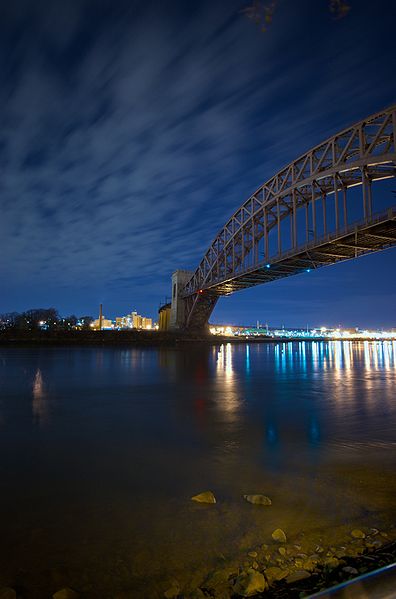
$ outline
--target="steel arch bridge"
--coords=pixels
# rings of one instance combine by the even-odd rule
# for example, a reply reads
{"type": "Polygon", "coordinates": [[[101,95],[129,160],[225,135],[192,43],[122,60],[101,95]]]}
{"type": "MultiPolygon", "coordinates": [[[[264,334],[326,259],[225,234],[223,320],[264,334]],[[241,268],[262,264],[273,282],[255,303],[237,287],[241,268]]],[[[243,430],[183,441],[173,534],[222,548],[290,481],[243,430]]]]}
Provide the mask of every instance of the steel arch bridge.
{"type": "Polygon", "coordinates": [[[184,275],[174,280],[172,300],[171,327],[202,330],[207,324],[210,315],[220,296],[231,294],[235,291],[384,249],[396,244],[396,197],[393,206],[381,213],[375,211],[372,183],[396,176],[396,104],[373,115],[338,133],[296,159],[263,184],[231,217],[215,238],[194,273],[176,270],[184,275]],[[359,185],[358,195],[350,189],[359,185]]]}

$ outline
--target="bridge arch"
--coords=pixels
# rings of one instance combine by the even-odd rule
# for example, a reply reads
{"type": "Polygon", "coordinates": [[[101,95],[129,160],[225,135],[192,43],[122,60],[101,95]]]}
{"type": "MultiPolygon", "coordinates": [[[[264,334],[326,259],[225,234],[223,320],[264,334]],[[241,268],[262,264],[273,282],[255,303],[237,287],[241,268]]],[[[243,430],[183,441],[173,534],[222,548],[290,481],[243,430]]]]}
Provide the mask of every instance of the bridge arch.
{"type": "Polygon", "coordinates": [[[182,328],[201,329],[205,326],[219,298],[241,289],[356,257],[369,252],[378,251],[396,244],[396,204],[383,213],[376,212],[373,203],[372,183],[396,176],[396,104],[345,129],[308,151],[278,172],[255,191],[230,218],[215,238],[195,271],[181,289],[179,295],[184,304],[182,328]],[[359,186],[361,215],[356,222],[356,201],[351,212],[348,202],[349,189],[359,186]]]}

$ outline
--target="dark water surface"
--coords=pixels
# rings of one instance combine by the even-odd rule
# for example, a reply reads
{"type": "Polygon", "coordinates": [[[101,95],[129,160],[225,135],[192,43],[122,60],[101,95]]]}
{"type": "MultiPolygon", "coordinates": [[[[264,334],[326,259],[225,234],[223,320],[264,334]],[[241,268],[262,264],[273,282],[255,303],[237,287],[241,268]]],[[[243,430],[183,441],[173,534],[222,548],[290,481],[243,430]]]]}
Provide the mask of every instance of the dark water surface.
{"type": "Polygon", "coordinates": [[[47,597],[66,584],[82,592],[84,597],[112,597],[120,590],[129,590],[137,597],[160,597],[173,576],[187,579],[211,568],[224,556],[228,558],[269,539],[274,528],[282,527],[290,537],[301,531],[332,537],[338,528],[364,526],[390,527],[396,518],[396,342],[302,343],[228,345],[182,349],[52,348],[0,348],[0,585],[18,586],[26,597],[47,597]],[[242,494],[265,493],[274,501],[270,508],[260,508],[243,501],[242,494]],[[196,505],[188,498],[210,488],[218,498],[215,506],[196,505]]]}

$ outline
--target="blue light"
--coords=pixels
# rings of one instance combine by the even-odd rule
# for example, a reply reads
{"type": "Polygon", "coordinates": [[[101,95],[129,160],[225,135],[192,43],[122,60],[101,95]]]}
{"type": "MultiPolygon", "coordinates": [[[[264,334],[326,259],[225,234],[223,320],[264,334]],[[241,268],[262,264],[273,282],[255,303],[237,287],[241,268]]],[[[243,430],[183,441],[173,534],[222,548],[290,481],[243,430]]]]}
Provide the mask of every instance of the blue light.
{"type": "Polygon", "coordinates": [[[270,268],[270,264],[267,263],[266,266],[266,268],[270,268]]]}
{"type": "Polygon", "coordinates": [[[311,269],[306,269],[306,272],[309,273],[311,272],[311,269]]]}

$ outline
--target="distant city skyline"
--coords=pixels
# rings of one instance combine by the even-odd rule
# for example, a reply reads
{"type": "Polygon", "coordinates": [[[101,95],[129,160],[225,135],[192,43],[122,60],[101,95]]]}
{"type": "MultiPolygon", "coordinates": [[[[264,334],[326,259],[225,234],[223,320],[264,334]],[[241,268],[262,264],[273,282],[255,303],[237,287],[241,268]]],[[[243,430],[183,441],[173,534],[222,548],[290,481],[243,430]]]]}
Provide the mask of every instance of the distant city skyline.
{"type": "MultiPolygon", "coordinates": [[[[171,292],[171,273],[178,268],[194,270],[220,228],[250,194],[291,160],[344,127],[396,102],[394,27],[394,7],[391,0],[378,0],[374,9],[370,0],[350,1],[351,10],[344,18],[334,21],[324,2],[286,0],[278,5],[270,25],[264,33],[242,14],[248,3],[204,1],[193,7],[177,1],[166,7],[155,1],[139,5],[123,0],[68,3],[41,2],[3,5],[0,23],[0,97],[3,125],[0,140],[1,204],[0,312],[23,311],[33,307],[56,307],[63,316],[74,313],[96,315],[100,302],[109,317],[129,312],[132,306],[156,320],[158,307],[171,292]]],[[[248,324],[257,320],[288,326],[332,326],[395,327],[396,283],[396,248],[355,260],[236,293],[219,301],[210,320],[217,323],[248,324]]],[[[382,191],[386,202],[396,188],[395,179],[382,191]]]]}

